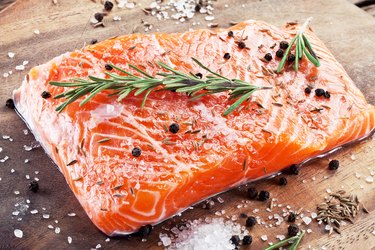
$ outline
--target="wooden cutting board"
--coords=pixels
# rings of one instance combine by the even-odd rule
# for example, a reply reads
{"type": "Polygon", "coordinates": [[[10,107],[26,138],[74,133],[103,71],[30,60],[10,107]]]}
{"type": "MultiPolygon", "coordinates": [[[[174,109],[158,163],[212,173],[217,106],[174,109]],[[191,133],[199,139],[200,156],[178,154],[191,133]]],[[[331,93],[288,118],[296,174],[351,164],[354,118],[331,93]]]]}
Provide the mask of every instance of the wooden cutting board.
{"type": "MultiPolygon", "coordinates": [[[[0,159],[9,156],[8,160],[0,165],[0,249],[58,249],[70,247],[75,249],[90,248],[100,244],[103,248],[124,249],[158,249],[158,234],[165,231],[161,228],[170,228],[182,220],[204,218],[208,216],[215,217],[215,212],[225,210],[225,216],[229,218],[242,212],[250,214],[257,207],[260,211],[256,214],[265,220],[275,213],[280,213],[288,205],[297,210],[302,207],[302,213],[309,214],[327,195],[326,189],[337,190],[342,188],[357,195],[366,204],[369,214],[360,213],[353,224],[343,226],[341,235],[335,234],[328,236],[322,227],[313,222],[308,226],[302,224],[301,228],[309,228],[313,231],[303,239],[302,248],[306,249],[311,246],[319,250],[323,245],[330,249],[375,249],[375,183],[365,183],[365,177],[369,176],[371,171],[375,171],[375,138],[342,150],[334,155],[316,161],[305,166],[300,176],[288,176],[288,186],[279,187],[274,179],[259,181],[251,185],[261,190],[268,190],[282,207],[276,208],[271,212],[266,211],[268,203],[254,202],[247,203],[247,208],[236,208],[246,199],[243,191],[236,189],[220,195],[224,203],[216,202],[211,210],[202,210],[201,205],[155,227],[151,236],[144,242],[137,238],[130,239],[118,238],[105,241],[107,237],[97,230],[86,215],[70,190],[63,177],[40,147],[27,152],[23,145],[30,146],[34,141],[34,136],[24,133],[26,126],[14,112],[0,105],[0,135],[8,135],[14,140],[0,139],[0,159]],[[26,176],[39,179],[40,191],[35,194],[27,190],[29,181],[26,176]],[[327,168],[329,158],[340,159],[341,166],[337,172],[331,172],[327,168]],[[28,198],[30,202],[27,211],[16,216],[11,213],[21,208],[28,198]],[[23,239],[19,239],[14,236],[14,229],[21,229],[24,233],[23,239]],[[47,225],[60,228],[61,232],[57,233],[47,225]],[[72,244],[68,245],[67,236],[72,237],[72,244]],[[33,209],[39,210],[37,214],[30,214],[33,209]],[[49,214],[50,218],[43,218],[41,214],[49,214]],[[73,218],[67,213],[77,213],[73,218]],[[16,196],[15,191],[21,192],[16,196]]],[[[119,10],[115,8],[105,22],[105,28],[93,28],[89,23],[90,18],[95,12],[101,11],[102,6],[91,1],[58,0],[56,5],[50,0],[29,0],[18,2],[4,12],[0,18],[0,80],[0,103],[4,104],[11,95],[13,89],[19,86],[24,76],[31,67],[42,63],[64,52],[80,48],[93,39],[99,40],[122,34],[145,31],[140,19],[145,20],[163,32],[181,32],[193,27],[191,21],[176,25],[174,21],[158,21],[153,17],[147,16],[137,7],[131,10],[119,10]],[[25,71],[15,71],[15,66],[23,63],[28,60],[25,71]],[[120,15],[123,19],[118,22],[111,21],[114,15],[120,15]],[[3,74],[10,70],[14,73],[5,79],[3,74]],[[15,52],[14,58],[8,58],[8,52],[15,52]]],[[[252,19],[260,19],[280,26],[288,21],[303,20],[310,16],[315,17],[312,26],[320,38],[324,41],[364,93],[370,103],[375,104],[374,78],[375,66],[374,60],[375,48],[375,19],[345,0],[288,1],[268,0],[232,0],[214,2],[215,9],[214,14],[216,22],[222,27],[228,27],[229,20],[238,21],[252,19]]],[[[287,224],[283,223],[280,227],[265,228],[259,225],[252,229],[253,243],[249,249],[258,249],[267,246],[267,242],[277,242],[275,235],[286,233],[287,224]],[[268,241],[264,242],[260,239],[260,235],[268,235],[268,241]]],[[[195,28],[205,28],[207,24],[202,15],[198,15],[194,22],[200,22],[195,28]]],[[[151,1],[136,1],[146,7],[151,1]]],[[[244,219],[238,219],[239,224],[244,225],[244,219]]]]}

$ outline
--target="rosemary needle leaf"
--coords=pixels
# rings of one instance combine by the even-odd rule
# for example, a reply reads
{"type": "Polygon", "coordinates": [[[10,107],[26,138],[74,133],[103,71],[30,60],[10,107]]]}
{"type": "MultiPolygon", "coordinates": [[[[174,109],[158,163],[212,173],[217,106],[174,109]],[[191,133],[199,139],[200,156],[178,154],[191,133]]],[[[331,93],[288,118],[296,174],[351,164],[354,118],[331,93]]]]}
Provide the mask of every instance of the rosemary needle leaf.
{"type": "Polygon", "coordinates": [[[90,95],[83,100],[79,105],[80,107],[85,104],[97,94],[104,90],[109,88],[109,87],[114,84],[112,83],[111,82],[106,84],[100,85],[96,88],[94,89],[93,90],[90,95]]]}
{"type": "Polygon", "coordinates": [[[301,233],[295,241],[290,248],[290,250],[297,250],[297,248],[305,233],[305,231],[302,231],[301,233]]]}
{"type": "Polygon", "coordinates": [[[251,94],[256,90],[252,91],[251,91],[244,95],[232,104],[223,114],[223,116],[226,116],[231,113],[240,105],[251,96],[251,94]]]}
{"type": "Polygon", "coordinates": [[[143,100],[142,101],[141,107],[144,108],[146,100],[148,96],[154,88],[152,88],[148,90],[144,96],[143,100]]]}

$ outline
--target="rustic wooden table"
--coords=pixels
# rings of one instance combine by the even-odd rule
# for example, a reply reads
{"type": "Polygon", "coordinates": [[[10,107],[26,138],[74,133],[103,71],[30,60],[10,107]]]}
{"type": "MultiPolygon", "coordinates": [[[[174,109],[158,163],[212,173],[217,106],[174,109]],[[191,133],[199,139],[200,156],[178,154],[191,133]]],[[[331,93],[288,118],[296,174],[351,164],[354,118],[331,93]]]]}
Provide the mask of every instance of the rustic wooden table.
{"type": "MultiPolygon", "coordinates": [[[[261,209],[256,215],[267,221],[269,216],[282,211],[287,205],[306,214],[315,211],[316,204],[323,200],[327,189],[335,190],[343,188],[349,192],[355,193],[367,206],[370,214],[360,213],[353,224],[343,226],[341,235],[335,234],[328,236],[324,231],[323,227],[314,222],[307,226],[302,223],[301,228],[313,230],[303,239],[302,248],[307,249],[310,245],[317,250],[324,246],[328,249],[375,249],[375,183],[366,183],[365,178],[375,172],[375,138],[371,139],[341,151],[333,155],[306,165],[300,175],[287,177],[289,184],[284,187],[277,186],[275,180],[265,180],[254,183],[257,188],[268,190],[282,207],[274,208],[272,212],[266,212],[267,203],[249,202],[246,208],[236,208],[245,198],[244,192],[236,189],[220,195],[224,203],[216,202],[211,210],[203,210],[199,204],[194,209],[184,212],[182,216],[169,220],[156,227],[146,243],[137,238],[128,239],[118,238],[105,241],[107,237],[98,231],[88,218],[70,190],[64,179],[41,148],[35,148],[30,151],[24,150],[34,142],[34,137],[26,131],[26,126],[13,111],[1,106],[0,111],[0,137],[0,156],[0,249],[58,249],[70,247],[76,249],[96,247],[99,243],[103,248],[124,249],[141,249],[158,248],[158,234],[183,220],[210,217],[215,217],[215,212],[225,210],[228,218],[243,212],[250,214],[256,208],[261,209]],[[340,159],[341,168],[334,174],[326,169],[329,158],[340,159]],[[27,190],[28,184],[34,177],[39,179],[40,191],[34,194],[27,190]],[[25,233],[21,239],[15,237],[13,232],[17,227],[25,233]],[[72,237],[72,244],[68,244],[68,236],[72,237]],[[43,218],[43,214],[48,214],[50,218],[43,218]],[[76,212],[76,217],[67,215],[76,212]],[[61,230],[59,234],[55,231],[57,227],[61,230]]],[[[194,19],[201,25],[192,26],[192,20],[176,25],[174,21],[156,21],[155,17],[145,15],[137,5],[134,9],[115,10],[105,20],[105,28],[94,28],[88,23],[91,16],[102,9],[101,5],[88,0],[57,0],[55,5],[52,0],[19,0],[11,7],[2,12],[0,19],[0,79],[0,103],[4,103],[11,96],[12,90],[19,86],[28,69],[64,52],[80,48],[93,39],[101,40],[120,34],[131,33],[134,29],[138,32],[145,32],[141,19],[153,24],[154,30],[159,29],[163,32],[173,32],[184,31],[190,28],[205,28],[208,24],[200,14],[194,19]],[[24,61],[28,61],[23,71],[15,71],[15,65],[22,65],[24,61]],[[123,20],[116,22],[111,20],[115,14],[121,16],[123,20]],[[14,73],[7,77],[2,76],[10,70],[14,73]],[[9,59],[8,52],[14,52],[15,56],[9,59]]],[[[289,0],[285,1],[271,0],[231,0],[214,2],[214,11],[215,21],[222,27],[228,27],[230,20],[239,21],[249,19],[261,19],[280,26],[288,21],[305,19],[310,16],[315,17],[312,27],[345,67],[349,74],[365,94],[370,103],[375,104],[374,79],[375,65],[373,56],[375,52],[375,19],[348,1],[340,0],[323,1],[289,0]]],[[[268,242],[277,242],[275,236],[286,232],[287,224],[283,223],[280,227],[267,228],[258,225],[251,231],[254,241],[250,249],[259,249],[268,245],[259,236],[268,235],[268,242]]],[[[136,1],[144,7],[151,1],[136,1]]],[[[244,219],[237,219],[240,224],[244,224],[244,219]]]]}

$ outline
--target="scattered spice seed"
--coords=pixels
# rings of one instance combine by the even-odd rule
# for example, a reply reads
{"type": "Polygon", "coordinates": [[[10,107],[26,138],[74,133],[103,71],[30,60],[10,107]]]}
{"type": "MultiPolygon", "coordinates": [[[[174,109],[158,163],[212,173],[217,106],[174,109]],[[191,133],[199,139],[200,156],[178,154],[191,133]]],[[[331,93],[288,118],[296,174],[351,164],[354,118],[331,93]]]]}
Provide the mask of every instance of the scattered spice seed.
{"type": "Polygon", "coordinates": [[[229,58],[230,60],[230,56],[231,57],[229,53],[225,53],[224,55],[224,59],[228,60],[229,58]]]}
{"type": "Polygon", "coordinates": [[[284,186],[287,185],[287,179],[285,177],[281,177],[279,180],[279,184],[280,186],[284,186]]]}
{"type": "Polygon", "coordinates": [[[90,41],[90,45],[91,43],[92,45],[97,43],[99,41],[97,39],[93,39],[90,41]]]}
{"type": "Polygon", "coordinates": [[[267,191],[262,190],[262,191],[259,192],[259,200],[262,201],[267,201],[270,197],[270,193],[267,191]]]}
{"type": "Polygon", "coordinates": [[[328,168],[329,166],[329,170],[337,170],[339,166],[339,161],[337,160],[331,160],[329,163],[328,168]]]}
{"type": "Polygon", "coordinates": [[[174,123],[169,126],[169,131],[174,134],[176,134],[179,130],[179,125],[176,123],[174,123]]]}
{"type": "Polygon", "coordinates": [[[287,41],[281,41],[280,44],[280,48],[285,50],[286,49],[288,48],[289,44],[287,41]]]}
{"type": "Polygon", "coordinates": [[[50,92],[46,91],[43,91],[41,95],[42,98],[47,99],[51,97],[51,96],[50,92]]]}
{"type": "Polygon", "coordinates": [[[247,195],[249,199],[256,199],[258,195],[258,191],[254,188],[252,187],[247,190],[247,195]]]}
{"type": "Polygon", "coordinates": [[[113,4],[111,1],[105,1],[104,5],[104,9],[107,11],[111,11],[114,5],[113,4]]]}
{"type": "Polygon", "coordinates": [[[236,246],[238,246],[240,242],[240,239],[238,235],[233,235],[230,239],[230,240],[232,243],[233,244],[236,246]]]}
{"type": "Polygon", "coordinates": [[[14,109],[15,107],[13,99],[8,99],[6,102],[5,106],[11,109],[14,109]]]}
{"type": "Polygon", "coordinates": [[[66,165],[69,166],[70,166],[78,162],[76,161],[78,160],[73,160],[66,165]]]}
{"type": "Polygon", "coordinates": [[[250,245],[252,242],[252,236],[248,235],[245,235],[242,242],[243,245],[250,245]]]}
{"type": "Polygon", "coordinates": [[[137,147],[135,147],[134,149],[133,147],[131,154],[132,152],[132,156],[137,157],[139,157],[141,154],[141,149],[137,147]]]}
{"type": "Polygon", "coordinates": [[[150,224],[143,226],[139,229],[139,231],[138,232],[140,236],[145,237],[147,237],[149,234],[150,236],[150,234],[152,230],[152,225],[148,225],[150,224]]]}
{"type": "Polygon", "coordinates": [[[319,97],[323,96],[325,93],[325,91],[323,89],[319,88],[315,90],[315,95],[319,97]]]}
{"type": "Polygon", "coordinates": [[[234,35],[233,31],[229,31],[228,34],[229,37],[234,37],[234,35]]]}
{"type": "Polygon", "coordinates": [[[39,190],[39,186],[38,182],[34,180],[35,181],[31,181],[29,184],[29,190],[35,193],[39,190]]]}
{"type": "Polygon", "coordinates": [[[280,50],[277,50],[276,55],[278,58],[282,58],[284,54],[284,51],[282,49],[278,49],[280,50]]]}
{"type": "Polygon", "coordinates": [[[241,50],[242,49],[246,48],[246,44],[242,41],[238,42],[238,46],[241,50]]]}
{"type": "Polygon", "coordinates": [[[96,13],[95,12],[94,18],[99,22],[101,22],[102,21],[104,16],[103,13],[98,13],[100,12],[96,13]]]}
{"type": "Polygon", "coordinates": [[[306,87],[304,91],[306,95],[307,94],[310,94],[311,92],[311,88],[310,87],[306,87]]]}
{"type": "Polygon", "coordinates": [[[107,70],[112,70],[113,68],[111,65],[107,64],[105,66],[106,71],[107,70]]]}
{"type": "Polygon", "coordinates": [[[264,59],[269,62],[269,61],[273,60],[271,59],[273,58],[271,53],[267,53],[266,55],[265,53],[264,59]]]}
{"type": "Polygon", "coordinates": [[[291,212],[290,212],[288,216],[288,222],[292,222],[292,223],[296,221],[297,215],[295,213],[291,212]]]}
{"type": "Polygon", "coordinates": [[[246,221],[246,227],[254,227],[252,226],[256,225],[257,221],[255,217],[251,216],[249,216],[246,221]]]}
{"type": "Polygon", "coordinates": [[[288,62],[290,63],[295,61],[295,55],[294,54],[290,54],[287,59],[288,62]]]}
{"type": "Polygon", "coordinates": [[[297,235],[299,231],[299,227],[295,224],[291,224],[290,226],[289,224],[288,231],[288,236],[295,236],[297,235]]]}
{"type": "Polygon", "coordinates": [[[96,142],[100,143],[103,143],[108,141],[112,139],[110,138],[105,138],[103,139],[102,139],[96,142]]]}

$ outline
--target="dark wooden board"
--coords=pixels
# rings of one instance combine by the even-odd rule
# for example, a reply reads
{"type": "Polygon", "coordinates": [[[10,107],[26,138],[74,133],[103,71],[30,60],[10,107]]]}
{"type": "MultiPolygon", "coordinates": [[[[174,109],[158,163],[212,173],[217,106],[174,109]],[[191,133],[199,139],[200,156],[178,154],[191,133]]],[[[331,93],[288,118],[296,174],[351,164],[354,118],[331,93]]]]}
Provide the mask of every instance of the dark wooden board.
{"type": "MultiPolygon", "coordinates": [[[[193,219],[215,216],[214,212],[226,209],[226,216],[237,215],[241,212],[251,213],[255,207],[260,209],[259,215],[265,219],[271,214],[265,211],[267,204],[256,202],[249,203],[247,208],[237,209],[236,207],[245,198],[244,193],[236,189],[219,196],[225,200],[223,204],[218,203],[209,211],[201,209],[199,205],[194,209],[186,212],[181,216],[167,221],[156,227],[146,243],[136,239],[115,239],[105,242],[106,236],[99,232],[88,218],[70,190],[63,177],[40,147],[26,152],[23,145],[29,145],[35,140],[31,134],[26,135],[22,132],[27,127],[12,110],[0,106],[0,135],[10,135],[13,141],[5,140],[0,137],[0,159],[7,155],[10,159],[0,165],[0,249],[58,249],[70,247],[75,249],[88,248],[101,244],[103,248],[124,249],[136,249],[157,248],[158,234],[163,231],[161,227],[170,227],[184,219],[193,219]],[[35,194],[26,190],[29,182],[24,175],[40,178],[40,192],[35,194]],[[12,212],[18,209],[14,204],[31,200],[26,215],[12,216],[12,212]],[[12,232],[17,228],[22,229],[24,237],[18,240],[12,232]],[[58,235],[47,225],[59,226],[62,230],[58,235]],[[49,219],[42,219],[42,213],[51,214],[49,219]],[[72,236],[73,242],[69,246],[67,236],[72,236]],[[29,214],[32,209],[37,209],[39,214],[29,214]],[[67,216],[72,212],[77,213],[75,217],[67,216]],[[31,159],[26,165],[24,159],[31,159]],[[21,191],[18,196],[13,191],[21,191]]],[[[142,32],[141,18],[151,23],[162,32],[181,32],[193,27],[192,21],[176,25],[173,21],[157,22],[154,17],[147,16],[137,7],[132,10],[115,10],[107,19],[105,28],[94,28],[89,25],[89,18],[96,12],[101,10],[101,5],[88,0],[77,1],[69,0],[59,0],[56,6],[49,0],[19,1],[13,6],[5,11],[0,18],[0,80],[0,103],[5,103],[15,88],[19,86],[24,76],[31,67],[42,63],[66,51],[70,51],[81,47],[95,38],[101,40],[117,35],[129,33],[138,25],[137,31],[142,32]],[[15,72],[14,67],[25,60],[29,61],[25,71],[15,72]],[[115,14],[122,16],[122,21],[113,23],[112,18],[115,14]],[[12,69],[15,74],[3,79],[2,74],[12,69]],[[11,60],[7,55],[9,51],[17,54],[11,60]],[[34,33],[35,28],[41,31],[39,35],[34,33]]],[[[331,50],[363,92],[370,103],[375,104],[374,74],[375,68],[373,56],[375,52],[375,19],[350,3],[342,0],[292,1],[265,0],[261,1],[232,0],[215,2],[214,20],[222,27],[228,27],[229,20],[238,21],[252,19],[261,19],[280,26],[288,21],[303,20],[310,16],[314,17],[312,27],[331,50]]],[[[375,247],[375,237],[373,233],[375,226],[375,183],[369,184],[363,180],[375,167],[375,139],[342,150],[334,155],[311,163],[304,167],[301,175],[288,178],[289,184],[285,187],[276,186],[275,180],[265,180],[254,183],[257,188],[269,190],[278,203],[314,212],[316,205],[327,195],[326,189],[337,190],[342,186],[349,191],[358,194],[361,200],[366,203],[370,214],[361,213],[354,224],[345,226],[342,230],[342,235],[333,235],[329,237],[315,222],[308,226],[314,231],[303,240],[303,249],[310,245],[317,249],[324,245],[331,249],[371,249],[375,247]],[[338,158],[343,165],[336,174],[327,170],[328,158],[338,158]],[[355,173],[363,174],[360,179],[355,178],[355,173]]],[[[260,235],[267,234],[271,242],[276,242],[275,235],[285,234],[287,225],[284,223],[281,227],[269,229],[259,226],[250,231],[255,241],[250,249],[259,249],[267,245],[260,240],[260,235]]],[[[201,24],[195,27],[205,28],[207,24],[201,15],[197,19],[201,24]]],[[[136,1],[144,6],[148,1],[136,1]]],[[[243,218],[239,223],[244,224],[243,218]]]]}

